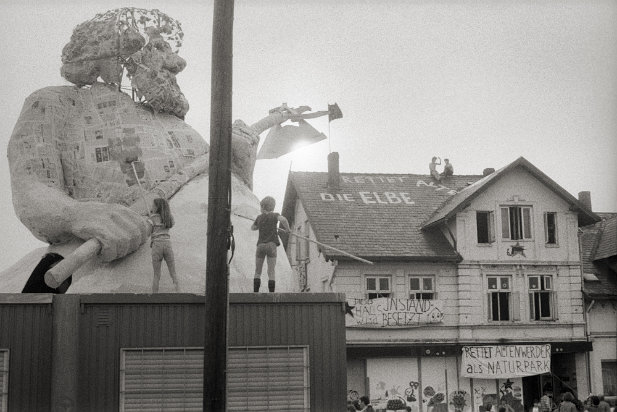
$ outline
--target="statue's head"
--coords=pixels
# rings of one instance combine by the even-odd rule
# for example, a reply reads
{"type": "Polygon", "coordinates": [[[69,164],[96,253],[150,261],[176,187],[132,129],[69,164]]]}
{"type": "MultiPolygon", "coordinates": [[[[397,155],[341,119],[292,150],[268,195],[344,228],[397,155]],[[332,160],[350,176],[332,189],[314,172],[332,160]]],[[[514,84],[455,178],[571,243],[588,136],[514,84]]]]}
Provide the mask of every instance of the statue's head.
{"type": "Polygon", "coordinates": [[[171,113],[182,118],[188,110],[189,106],[176,81],[175,75],[185,68],[187,62],[176,53],[182,44],[183,34],[180,23],[157,10],[149,10],[133,8],[121,8],[97,15],[91,20],[78,25],[74,30],[70,42],[63,48],[61,75],[67,80],[79,87],[94,84],[100,78],[106,83],[120,85],[125,69],[139,98],[156,111],[171,113]]]}

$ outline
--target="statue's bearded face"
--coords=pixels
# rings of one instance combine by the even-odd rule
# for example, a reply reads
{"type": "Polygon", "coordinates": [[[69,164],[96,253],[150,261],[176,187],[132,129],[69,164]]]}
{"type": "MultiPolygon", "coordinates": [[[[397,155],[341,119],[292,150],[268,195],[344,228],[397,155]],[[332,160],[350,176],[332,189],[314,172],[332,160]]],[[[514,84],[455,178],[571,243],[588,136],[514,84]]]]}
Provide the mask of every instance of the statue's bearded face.
{"type": "MultiPolygon", "coordinates": [[[[186,67],[186,61],[177,54],[163,36],[173,31],[171,24],[175,24],[176,35],[180,25],[167,18],[168,24],[158,27],[147,27],[143,30],[144,36],[133,26],[127,25],[119,27],[115,19],[98,20],[94,19],[79,25],[74,29],[71,40],[63,49],[61,74],[66,79],[79,87],[96,83],[101,78],[105,83],[120,85],[125,68],[139,98],[156,111],[170,113],[182,118],[187,113],[189,106],[176,81],[176,75],[186,67]]],[[[181,39],[180,35],[173,39],[181,39]]]]}
{"type": "Polygon", "coordinates": [[[182,71],[186,66],[186,61],[171,49],[170,45],[160,36],[153,34],[149,41],[144,48],[131,56],[132,63],[127,67],[133,88],[137,91],[139,98],[145,98],[146,102],[156,110],[174,114],[179,117],[184,117],[188,110],[189,106],[176,81],[176,74],[182,71]]]}

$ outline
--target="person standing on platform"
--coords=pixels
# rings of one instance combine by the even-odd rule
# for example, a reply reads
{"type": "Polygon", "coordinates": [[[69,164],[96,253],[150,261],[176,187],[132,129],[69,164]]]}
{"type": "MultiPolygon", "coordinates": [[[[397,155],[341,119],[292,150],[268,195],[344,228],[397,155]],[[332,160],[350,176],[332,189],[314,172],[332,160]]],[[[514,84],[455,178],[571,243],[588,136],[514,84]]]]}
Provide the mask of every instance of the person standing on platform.
{"type": "Polygon", "coordinates": [[[261,284],[261,275],[264,262],[267,256],[268,286],[269,292],[275,292],[275,268],[277,256],[277,247],[280,245],[277,228],[279,221],[285,231],[292,233],[287,219],[279,214],[274,212],[276,201],[272,196],[267,196],[260,201],[261,213],[256,219],[251,228],[253,230],[258,230],[259,234],[256,251],[256,266],[254,280],[254,293],[259,292],[261,284]]]}

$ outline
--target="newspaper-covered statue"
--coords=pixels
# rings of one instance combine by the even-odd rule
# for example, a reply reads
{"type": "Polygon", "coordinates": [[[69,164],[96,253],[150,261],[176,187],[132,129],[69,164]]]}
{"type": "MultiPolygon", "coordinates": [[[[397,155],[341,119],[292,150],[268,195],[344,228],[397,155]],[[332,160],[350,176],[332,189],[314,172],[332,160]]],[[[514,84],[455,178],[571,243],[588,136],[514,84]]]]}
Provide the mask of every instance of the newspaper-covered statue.
{"type": "MultiPolygon", "coordinates": [[[[157,10],[126,8],[110,11],[76,27],[62,54],[62,76],[76,86],[47,87],[32,93],[26,100],[9,142],[8,152],[14,208],[20,220],[36,237],[51,245],[32,252],[0,275],[3,292],[20,292],[43,256],[55,253],[66,258],[87,240],[96,239],[100,244],[100,253],[72,272],[70,292],[149,292],[151,287],[152,272],[147,212],[156,196],[169,199],[176,222],[172,234],[181,292],[203,293],[206,249],[206,220],[208,193],[208,143],[183,120],[189,106],[174,77],[187,65],[177,52],[183,38],[180,23],[157,10]],[[128,75],[138,102],[118,89],[124,73],[128,75]]],[[[234,122],[232,139],[233,153],[233,210],[241,215],[258,216],[260,202],[250,190],[260,133],[287,120],[300,121],[307,106],[295,111],[282,107],[250,126],[238,120],[234,122]]],[[[252,291],[255,235],[250,229],[251,221],[232,216],[237,247],[231,266],[230,291],[252,291]]],[[[277,290],[294,292],[289,264],[283,254],[279,254],[277,290]]],[[[172,291],[171,282],[166,286],[164,276],[160,291],[172,291]]]]}

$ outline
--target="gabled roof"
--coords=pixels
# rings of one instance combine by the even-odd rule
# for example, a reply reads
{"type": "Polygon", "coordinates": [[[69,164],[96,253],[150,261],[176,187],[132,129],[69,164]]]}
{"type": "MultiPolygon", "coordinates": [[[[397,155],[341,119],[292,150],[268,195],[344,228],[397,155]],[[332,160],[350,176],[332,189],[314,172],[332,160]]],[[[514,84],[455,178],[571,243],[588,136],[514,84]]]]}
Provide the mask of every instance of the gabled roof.
{"type": "Polygon", "coordinates": [[[583,290],[586,296],[593,299],[598,299],[617,298],[617,252],[615,249],[615,244],[617,240],[615,237],[615,227],[617,224],[617,213],[603,213],[599,214],[603,220],[594,224],[582,227],[581,244],[581,262],[584,274],[594,274],[597,280],[585,280],[583,284],[583,290]]]}
{"type": "Polygon", "coordinates": [[[531,174],[555,193],[576,208],[579,213],[579,225],[586,225],[591,224],[600,220],[600,218],[590,210],[587,207],[523,157],[519,157],[517,160],[470,185],[462,190],[454,196],[430,217],[422,227],[426,229],[436,225],[448,219],[467,206],[469,202],[485,191],[485,190],[511,171],[516,168],[522,168],[531,174]]]}
{"type": "Polygon", "coordinates": [[[617,256],[617,213],[615,216],[607,218],[604,222],[600,238],[598,242],[597,248],[593,257],[594,260],[598,260],[607,258],[617,256]]]}
{"type": "MultiPolygon", "coordinates": [[[[282,212],[296,227],[303,222],[293,222],[293,215],[298,198],[309,218],[313,230],[318,241],[367,259],[376,260],[414,260],[459,261],[460,256],[440,231],[421,231],[422,223],[462,188],[482,177],[477,175],[458,175],[447,177],[440,184],[428,175],[408,174],[375,174],[341,173],[339,190],[332,190],[327,187],[327,172],[290,172],[282,212]]],[[[344,255],[331,249],[321,248],[327,258],[345,259],[344,255]]]]}

